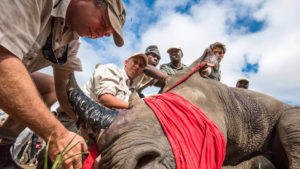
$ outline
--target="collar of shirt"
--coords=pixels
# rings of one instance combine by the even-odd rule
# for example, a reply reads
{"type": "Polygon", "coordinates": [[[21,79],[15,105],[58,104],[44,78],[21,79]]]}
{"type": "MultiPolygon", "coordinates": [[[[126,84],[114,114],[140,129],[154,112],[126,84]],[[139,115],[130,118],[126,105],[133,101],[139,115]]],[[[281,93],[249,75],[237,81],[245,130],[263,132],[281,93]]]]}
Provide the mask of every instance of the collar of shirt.
{"type": "Polygon", "coordinates": [[[71,0],[56,0],[53,7],[51,14],[52,17],[55,17],[55,21],[53,30],[54,32],[53,39],[54,49],[56,49],[62,46],[66,45],[70,42],[76,39],[79,39],[79,35],[75,32],[71,31],[68,29],[67,28],[64,32],[65,24],[65,18],[68,6],[71,0]]]}
{"type": "Polygon", "coordinates": [[[131,81],[126,73],[125,69],[121,69],[122,71],[123,77],[125,77],[125,79],[124,79],[126,83],[126,84],[129,88],[131,84],[131,81]]]}
{"type": "Polygon", "coordinates": [[[171,63],[173,62],[170,62],[169,65],[171,68],[178,70],[182,70],[184,68],[182,63],[180,63],[180,67],[179,68],[175,68],[177,67],[171,63]]]}
{"type": "Polygon", "coordinates": [[[132,93],[136,91],[136,83],[135,85],[134,81],[131,81],[126,73],[125,69],[122,69],[122,71],[124,75],[124,76],[126,79],[125,78],[126,85],[127,85],[129,89],[132,93]]]}

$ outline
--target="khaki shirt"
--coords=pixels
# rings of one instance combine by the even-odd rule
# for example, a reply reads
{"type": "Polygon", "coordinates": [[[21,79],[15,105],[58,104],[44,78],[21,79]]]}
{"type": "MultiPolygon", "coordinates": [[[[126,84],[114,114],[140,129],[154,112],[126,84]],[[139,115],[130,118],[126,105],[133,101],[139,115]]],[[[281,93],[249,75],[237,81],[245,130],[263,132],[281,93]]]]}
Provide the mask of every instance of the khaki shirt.
{"type": "Polygon", "coordinates": [[[121,100],[124,101],[128,102],[129,101],[129,97],[132,92],[134,92],[134,86],[130,85],[130,81],[124,69],[119,69],[116,65],[112,64],[98,64],[95,68],[94,72],[89,81],[84,85],[83,90],[84,93],[95,101],[98,102],[98,97],[104,94],[111,94],[121,100]]]}
{"type": "Polygon", "coordinates": [[[2,15],[0,15],[0,44],[16,56],[21,59],[24,64],[27,68],[29,72],[34,72],[38,70],[51,65],[55,68],[82,71],[80,59],[76,57],[79,46],[79,36],[75,33],[69,30],[64,31],[65,19],[67,8],[71,0],[3,0],[0,4],[0,11],[2,11],[2,15]],[[55,17],[55,23],[53,29],[53,49],[57,57],[61,57],[66,48],[66,45],[69,44],[67,63],[61,65],[57,65],[45,59],[42,53],[41,49],[44,45],[48,36],[49,36],[51,28],[51,18],[55,17]]]}
{"type": "Polygon", "coordinates": [[[187,66],[182,63],[181,62],[181,66],[178,68],[175,67],[171,64],[173,63],[169,63],[167,64],[163,64],[160,66],[160,70],[165,73],[169,75],[173,75],[177,73],[178,71],[182,70],[187,67],[187,66]]]}
{"type": "Polygon", "coordinates": [[[220,81],[221,77],[221,74],[220,65],[215,66],[217,67],[212,67],[212,70],[210,76],[209,74],[209,78],[219,81],[220,81]]]}
{"type": "Polygon", "coordinates": [[[158,80],[148,76],[144,74],[142,74],[140,75],[134,79],[134,82],[133,82],[136,87],[136,89],[137,93],[141,93],[146,87],[151,86],[157,83],[158,81],[158,80]]]}

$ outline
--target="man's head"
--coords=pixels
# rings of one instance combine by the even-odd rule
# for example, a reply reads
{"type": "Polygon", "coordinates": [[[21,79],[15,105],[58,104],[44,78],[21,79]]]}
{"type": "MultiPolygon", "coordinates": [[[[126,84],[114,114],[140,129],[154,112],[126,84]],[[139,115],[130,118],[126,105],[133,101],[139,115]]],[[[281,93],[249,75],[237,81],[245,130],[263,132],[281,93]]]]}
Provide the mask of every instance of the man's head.
{"type": "Polygon", "coordinates": [[[122,28],[125,22],[126,16],[125,7],[122,0],[71,0],[67,10],[66,19],[66,26],[81,36],[94,39],[95,38],[99,38],[105,36],[110,36],[112,33],[116,45],[121,47],[124,43],[122,31],[122,28]]]}
{"type": "Polygon", "coordinates": [[[181,47],[177,45],[175,45],[171,47],[167,50],[168,55],[169,54],[171,62],[174,63],[181,63],[181,60],[183,56],[183,53],[181,47]]]}
{"type": "Polygon", "coordinates": [[[142,53],[136,53],[131,56],[126,60],[124,62],[125,71],[130,80],[132,80],[138,76],[143,73],[143,69],[144,69],[148,62],[148,59],[146,55],[142,53]]]}
{"type": "Polygon", "coordinates": [[[151,45],[147,47],[145,51],[145,53],[148,57],[148,64],[155,66],[157,66],[157,65],[159,62],[161,58],[160,53],[157,46],[155,45],[151,45]]]}
{"type": "Polygon", "coordinates": [[[219,42],[216,42],[212,44],[211,43],[210,47],[212,51],[212,53],[216,56],[217,56],[218,63],[220,63],[222,60],[226,51],[226,49],[225,45],[219,42]]]}
{"type": "Polygon", "coordinates": [[[248,89],[249,85],[249,80],[246,78],[241,78],[237,81],[236,86],[237,88],[241,88],[248,89]]]}

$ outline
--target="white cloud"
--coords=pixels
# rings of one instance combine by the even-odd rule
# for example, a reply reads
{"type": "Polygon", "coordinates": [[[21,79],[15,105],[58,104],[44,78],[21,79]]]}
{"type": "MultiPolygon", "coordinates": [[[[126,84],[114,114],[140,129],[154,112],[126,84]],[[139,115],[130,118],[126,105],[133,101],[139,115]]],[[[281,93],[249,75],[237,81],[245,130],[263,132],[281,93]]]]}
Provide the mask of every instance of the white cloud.
{"type": "Polygon", "coordinates": [[[145,4],[139,5],[143,2],[134,0],[127,9],[128,17],[126,25],[131,29],[125,28],[125,43],[124,47],[120,48],[115,47],[110,38],[110,44],[106,41],[99,41],[99,44],[105,47],[101,50],[96,50],[85,41],[81,47],[79,55],[82,60],[84,67],[84,72],[78,75],[78,79],[81,85],[88,80],[93,71],[94,66],[98,62],[106,63],[112,60],[115,63],[122,66],[123,60],[132,53],[144,51],[147,46],[151,44],[158,45],[162,56],[161,63],[169,62],[169,58],[166,51],[171,45],[178,44],[182,46],[184,53],[183,63],[189,64],[200,56],[208,45],[216,41],[222,42],[226,44],[228,50],[222,62],[222,82],[230,86],[234,86],[237,79],[243,75],[241,71],[245,64],[244,55],[250,63],[259,63],[259,70],[257,74],[250,74],[250,88],[257,91],[268,94],[284,101],[300,105],[300,68],[299,64],[300,48],[300,23],[298,17],[300,13],[297,8],[300,6],[300,1],[294,0],[289,0],[285,1],[279,0],[268,1],[260,0],[225,1],[217,3],[214,1],[202,1],[192,6],[191,11],[187,14],[183,14],[175,11],[175,8],[181,5],[185,5],[190,1],[158,0],[154,4],[155,9],[145,9],[145,4]],[[259,32],[244,34],[245,30],[235,30],[229,35],[227,34],[228,28],[227,21],[235,21],[237,14],[246,15],[250,15],[256,19],[265,21],[265,28],[259,32]],[[135,24],[146,25],[141,29],[142,32],[131,31],[135,24]],[[145,23],[152,16],[158,19],[154,24],[145,23]],[[136,35],[140,33],[140,38],[136,35]]]}

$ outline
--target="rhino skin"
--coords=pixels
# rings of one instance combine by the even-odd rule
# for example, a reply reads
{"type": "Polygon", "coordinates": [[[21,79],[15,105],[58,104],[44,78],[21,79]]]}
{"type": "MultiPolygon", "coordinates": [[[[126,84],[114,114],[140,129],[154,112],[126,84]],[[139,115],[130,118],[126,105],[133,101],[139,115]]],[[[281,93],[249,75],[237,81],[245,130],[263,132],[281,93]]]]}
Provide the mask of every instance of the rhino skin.
{"type": "MultiPolygon", "coordinates": [[[[225,137],[226,141],[226,155],[222,169],[258,169],[260,165],[260,169],[298,169],[300,166],[300,107],[288,105],[272,97],[250,90],[229,87],[217,81],[201,77],[199,72],[196,72],[184,82],[170,91],[180,95],[198,107],[211,119],[215,122],[225,137]]],[[[105,169],[176,169],[175,159],[170,145],[159,122],[152,110],[141,99],[131,96],[130,104],[134,105],[132,109],[128,111],[120,111],[117,117],[107,130],[97,139],[97,145],[102,157],[98,168],[105,169]]],[[[191,66],[176,74],[165,88],[166,89],[189,73],[200,62],[198,58],[191,66]]]]}

